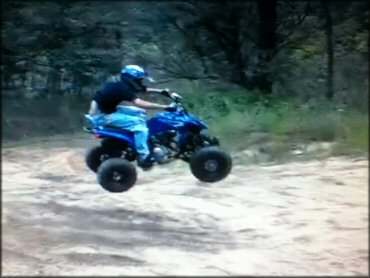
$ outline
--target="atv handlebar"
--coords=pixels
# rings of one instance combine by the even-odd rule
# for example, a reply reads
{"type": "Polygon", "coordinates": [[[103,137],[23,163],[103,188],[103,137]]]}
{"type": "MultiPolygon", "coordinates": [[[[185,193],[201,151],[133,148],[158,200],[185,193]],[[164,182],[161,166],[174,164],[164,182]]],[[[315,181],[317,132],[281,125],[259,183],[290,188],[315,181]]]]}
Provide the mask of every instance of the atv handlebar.
{"type": "Polygon", "coordinates": [[[181,100],[182,98],[183,97],[178,94],[174,92],[173,91],[170,95],[170,97],[175,103],[179,103],[181,100]]]}
{"type": "Polygon", "coordinates": [[[170,90],[169,89],[165,89],[160,92],[160,94],[166,97],[171,98],[174,102],[179,103],[182,98],[183,97],[178,94],[174,92],[170,92],[170,90]]]}
{"type": "Polygon", "coordinates": [[[172,101],[172,106],[177,109],[175,110],[178,112],[183,112],[187,113],[186,110],[182,104],[181,105],[182,96],[175,92],[171,92],[167,89],[162,91],[161,90],[161,95],[162,95],[171,99],[172,101]]]}

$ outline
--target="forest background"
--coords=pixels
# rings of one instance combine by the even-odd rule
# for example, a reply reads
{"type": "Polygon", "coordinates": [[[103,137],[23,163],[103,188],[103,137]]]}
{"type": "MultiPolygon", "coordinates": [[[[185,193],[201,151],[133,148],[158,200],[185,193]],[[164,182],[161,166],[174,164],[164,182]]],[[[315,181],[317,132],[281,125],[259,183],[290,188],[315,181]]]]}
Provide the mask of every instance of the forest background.
{"type": "Polygon", "coordinates": [[[91,97],[104,82],[115,77],[124,64],[140,64],[152,73],[158,88],[167,87],[183,95],[185,103],[193,113],[206,121],[212,133],[219,137],[225,147],[236,151],[245,149],[256,144],[266,152],[280,157],[302,142],[328,142],[334,144],[330,155],[368,153],[369,21],[369,1],[309,1],[263,0],[259,1],[27,1],[2,1],[1,70],[2,112],[2,142],[21,142],[59,135],[82,136],[83,116],[87,111],[91,97]]]}

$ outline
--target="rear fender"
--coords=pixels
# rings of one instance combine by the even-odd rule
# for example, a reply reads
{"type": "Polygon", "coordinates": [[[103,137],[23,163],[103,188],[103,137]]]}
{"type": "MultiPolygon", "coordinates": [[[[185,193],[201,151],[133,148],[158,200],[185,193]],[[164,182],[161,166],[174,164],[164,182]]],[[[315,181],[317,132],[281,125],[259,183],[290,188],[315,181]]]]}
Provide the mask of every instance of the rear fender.
{"type": "Polygon", "coordinates": [[[121,133],[117,133],[112,131],[100,130],[95,130],[95,134],[102,138],[107,137],[114,138],[125,141],[129,143],[131,147],[134,147],[135,145],[133,136],[129,135],[126,135],[121,133]]]}

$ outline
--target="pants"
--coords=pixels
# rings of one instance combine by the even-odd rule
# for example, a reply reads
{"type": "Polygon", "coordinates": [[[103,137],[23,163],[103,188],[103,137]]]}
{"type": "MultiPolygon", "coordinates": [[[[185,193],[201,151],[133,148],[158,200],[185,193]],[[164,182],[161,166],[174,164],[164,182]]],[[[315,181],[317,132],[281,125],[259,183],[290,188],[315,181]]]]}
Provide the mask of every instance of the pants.
{"type": "Polygon", "coordinates": [[[100,114],[94,117],[93,119],[96,125],[104,126],[108,125],[117,127],[134,133],[135,146],[140,160],[145,159],[150,153],[148,146],[149,131],[146,125],[146,114],[145,110],[132,106],[118,106],[116,112],[109,114],[100,114]]]}

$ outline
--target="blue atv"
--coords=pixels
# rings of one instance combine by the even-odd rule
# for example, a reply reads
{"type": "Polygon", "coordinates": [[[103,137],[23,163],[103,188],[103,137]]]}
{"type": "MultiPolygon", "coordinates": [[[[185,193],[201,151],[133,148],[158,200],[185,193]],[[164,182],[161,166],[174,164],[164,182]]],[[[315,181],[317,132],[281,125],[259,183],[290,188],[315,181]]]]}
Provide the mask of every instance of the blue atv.
{"type": "MultiPolygon", "coordinates": [[[[190,164],[190,169],[193,175],[202,182],[216,182],[222,180],[230,173],[232,166],[232,161],[230,156],[218,148],[219,142],[217,138],[208,136],[204,132],[207,128],[206,124],[187,112],[181,101],[182,97],[176,93],[169,93],[165,95],[172,99],[172,105],[176,108],[174,112],[162,112],[151,118],[146,122],[149,130],[149,147],[151,151],[154,163],[161,164],[169,163],[175,159],[180,159],[190,164]]],[[[93,134],[96,138],[101,139],[100,145],[89,149],[84,160],[89,168],[96,173],[99,184],[106,190],[110,192],[123,192],[128,190],[135,185],[137,177],[136,169],[132,162],[136,161],[137,155],[135,150],[134,135],[130,132],[115,127],[101,126],[96,126],[90,115],[85,115],[88,124],[84,129],[88,132],[93,134]]]]}

